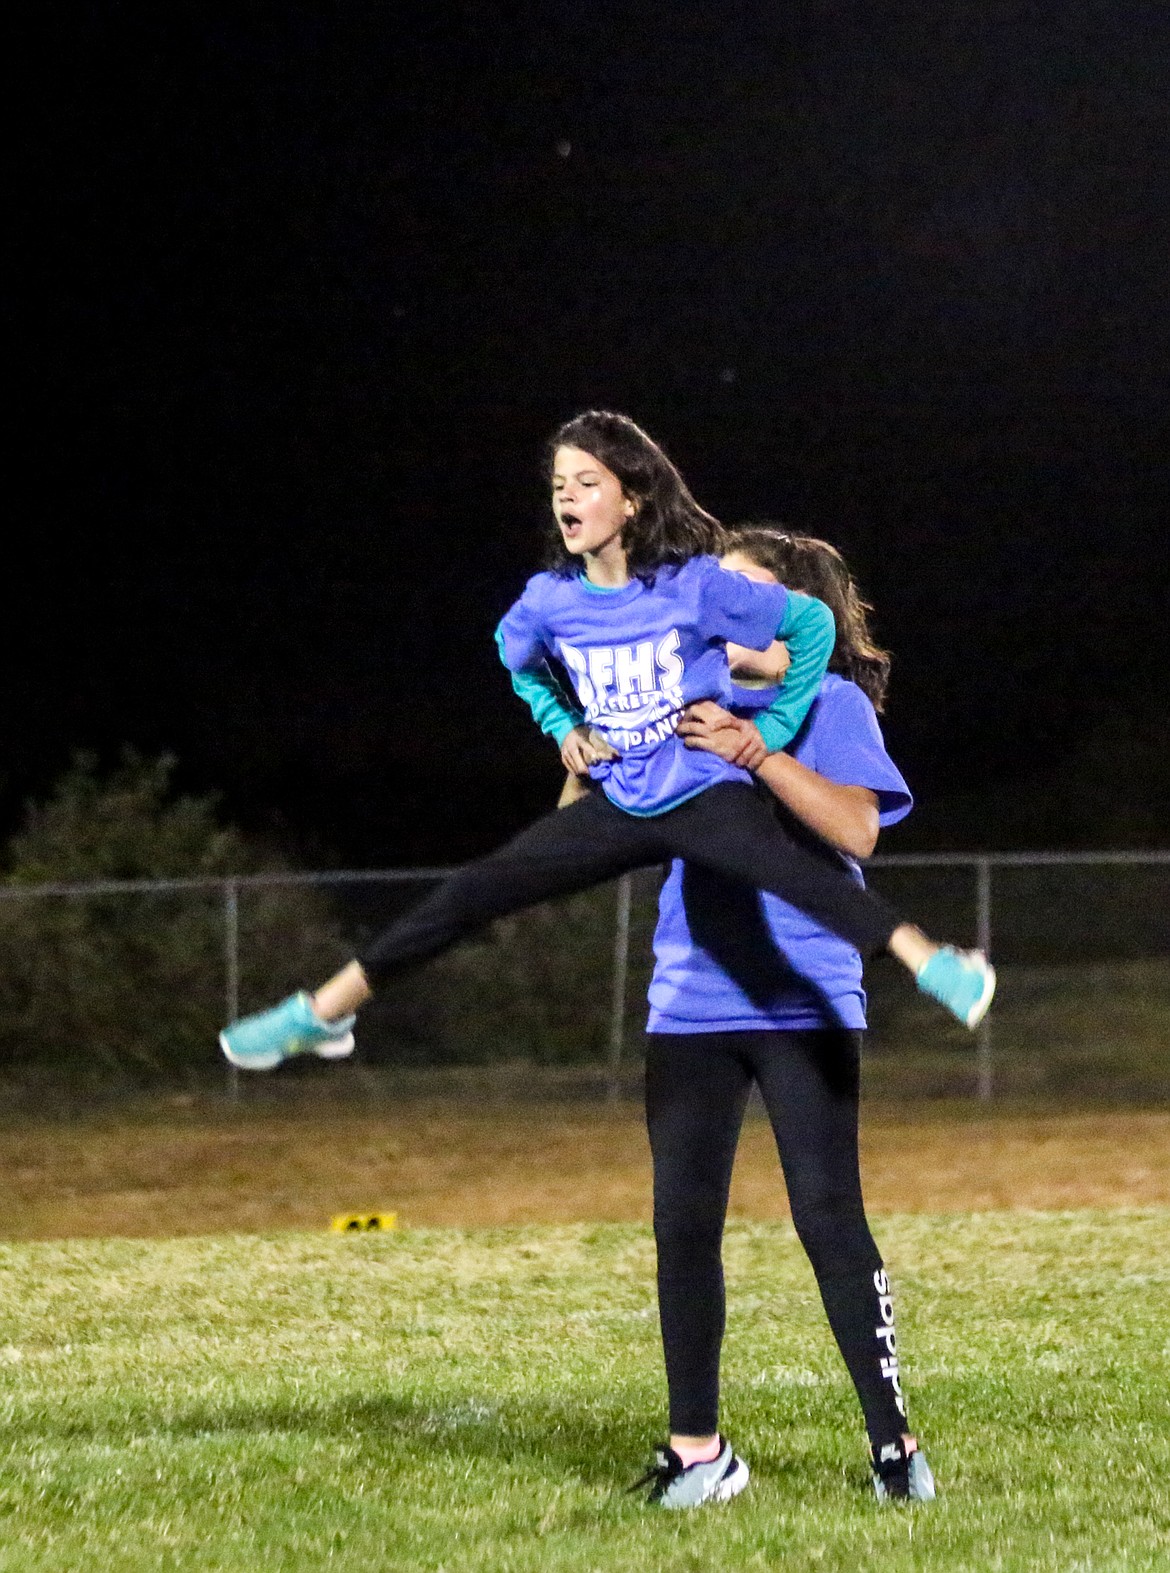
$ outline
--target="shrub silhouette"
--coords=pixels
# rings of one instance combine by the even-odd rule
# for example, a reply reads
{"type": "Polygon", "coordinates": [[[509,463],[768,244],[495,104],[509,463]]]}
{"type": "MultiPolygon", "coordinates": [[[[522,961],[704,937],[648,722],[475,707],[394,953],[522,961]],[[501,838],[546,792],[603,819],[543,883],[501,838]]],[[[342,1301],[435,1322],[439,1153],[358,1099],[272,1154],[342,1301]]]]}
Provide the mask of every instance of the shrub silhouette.
{"type": "MultiPolygon", "coordinates": [[[[193,1080],[219,1066],[215,1036],[225,1009],[224,904],[221,890],[91,896],[38,896],[0,900],[0,1066],[23,1077],[32,1070],[68,1071],[116,1081],[193,1080]]],[[[9,890],[51,882],[189,877],[215,879],[280,868],[263,848],[220,820],[215,798],[175,794],[172,757],[148,759],[126,750],[114,771],[103,774],[92,757],[79,754],[45,803],[29,806],[22,828],[9,843],[4,884],[9,890]]],[[[241,892],[240,921],[244,992],[270,997],[334,967],[345,951],[325,897],[309,888],[277,886],[241,892]]]]}

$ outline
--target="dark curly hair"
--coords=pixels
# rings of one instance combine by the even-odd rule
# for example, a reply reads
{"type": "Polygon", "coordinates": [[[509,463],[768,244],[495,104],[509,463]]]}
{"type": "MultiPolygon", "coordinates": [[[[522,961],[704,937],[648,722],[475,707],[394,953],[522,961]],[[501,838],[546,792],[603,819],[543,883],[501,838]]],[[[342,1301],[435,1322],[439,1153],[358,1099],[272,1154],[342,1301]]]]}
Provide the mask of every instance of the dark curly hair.
{"type": "Polygon", "coordinates": [[[868,625],[868,615],[873,609],[862,597],[845,560],[836,548],[820,538],[788,532],[780,525],[765,521],[741,524],[730,530],[724,551],[739,551],[774,574],[785,586],[813,595],[831,607],[836,623],[836,641],[828,669],[852,680],[865,692],[879,713],[884,709],[891,659],[890,654],[875,644],[868,625]]]}
{"type": "MultiPolygon", "coordinates": [[[[636,504],[636,512],[621,534],[630,573],[645,581],[652,580],[657,570],[667,565],[678,565],[700,554],[717,554],[725,548],[726,534],[720,522],[699,506],[676,467],[658,445],[629,417],[609,411],[587,411],[566,422],[553,435],[548,444],[546,471],[550,484],[555,453],[561,447],[576,447],[592,455],[618,478],[624,494],[636,504]]],[[[548,541],[546,567],[568,578],[580,572],[580,561],[567,552],[559,530],[554,526],[548,541]]]]}

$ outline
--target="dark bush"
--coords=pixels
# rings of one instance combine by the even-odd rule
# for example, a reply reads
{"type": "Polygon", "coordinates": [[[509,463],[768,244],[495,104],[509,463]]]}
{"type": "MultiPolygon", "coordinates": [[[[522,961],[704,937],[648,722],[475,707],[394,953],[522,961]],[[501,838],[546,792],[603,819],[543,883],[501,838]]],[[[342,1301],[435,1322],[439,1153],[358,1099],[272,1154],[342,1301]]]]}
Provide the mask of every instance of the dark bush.
{"type": "MultiPolygon", "coordinates": [[[[17,895],[19,889],[49,883],[186,877],[215,880],[279,866],[268,852],[220,820],[214,798],[175,794],[171,758],[145,759],[127,751],[115,771],[102,775],[92,757],[79,756],[45,803],[29,807],[23,827],[9,844],[0,913],[0,1067],[26,1081],[31,1073],[68,1071],[121,1082],[192,1079],[221,1068],[214,1039],[225,1009],[225,937],[223,890],[95,896],[17,895]]],[[[247,895],[246,978],[262,977],[269,998],[336,965],[345,953],[325,897],[304,887],[275,887],[247,895]]]]}

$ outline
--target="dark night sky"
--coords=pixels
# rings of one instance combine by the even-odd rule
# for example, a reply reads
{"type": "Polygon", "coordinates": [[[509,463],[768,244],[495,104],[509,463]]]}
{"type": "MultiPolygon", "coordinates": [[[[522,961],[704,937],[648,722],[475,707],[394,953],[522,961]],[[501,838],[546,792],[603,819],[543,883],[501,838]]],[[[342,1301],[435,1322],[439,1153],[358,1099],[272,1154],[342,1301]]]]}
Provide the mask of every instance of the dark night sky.
{"type": "Polygon", "coordinates": [[[490,641],[493,624],[537,563],[542,442],[555,423],[586,404],[626,409],[666,445],[705,504],[726,519],[765,514],[832,538],[854,562],[897,659],[887,738],[920,798],[918,844],[1164,841],[1170,727],[1166,683],[1170,203],[1170,10],[1159,0],[1074,0],[613,4],[133,6],[108,2],[39,7],[23,140],[18,246],[28,277],[18,302],[20,528],[36,561],[10,592],[3,711],[7,823],[78,746],[174,750],[189,786],[222,789],[229,811],[306,859],[439,862],[483,849],[541,809],[557,786],[556,760],[513,698],[490,641]]]}

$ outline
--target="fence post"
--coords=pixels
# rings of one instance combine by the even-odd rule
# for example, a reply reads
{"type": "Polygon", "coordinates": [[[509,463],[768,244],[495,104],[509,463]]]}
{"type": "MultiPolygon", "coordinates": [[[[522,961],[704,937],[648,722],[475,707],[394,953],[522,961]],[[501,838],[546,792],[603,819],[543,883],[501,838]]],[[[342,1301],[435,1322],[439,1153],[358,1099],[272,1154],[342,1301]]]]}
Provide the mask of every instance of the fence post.
{"type": "Polygon", "coordinates": [[[631,873],[625,873],[617,880],[617,903],[613,958],[611,1009],[608,1061],[607,1101],[616,1101],[619,1095],[619,1074],[624,1044],[628,968],[632,878],[631,873]]]}
{"type": "MultiPolygon", "coordinates": [[[[989,858],[979,858],[976,867],[977,944],[984,954],[990,956],[992,941],[992,866],[989,858]]],[[[990,1015],[985,1015],[977,1030],[977,1098],[983,1102],[991,1101],[994,1089],[991,1024],[990,1015]]]]}
{"type": "MultiPolygon", "coordinates": [[[[224,919],[225,1009],[225,1021],[229,1023],[237,1019],[240,1013],[239,916],[238,884],[233,880],[227,880],[223,885],[224,919]]],[[[229,1064],[229,1095],[234,1102],[239,1098],[240,1084],[238,1067],[229,1064]]]]}

